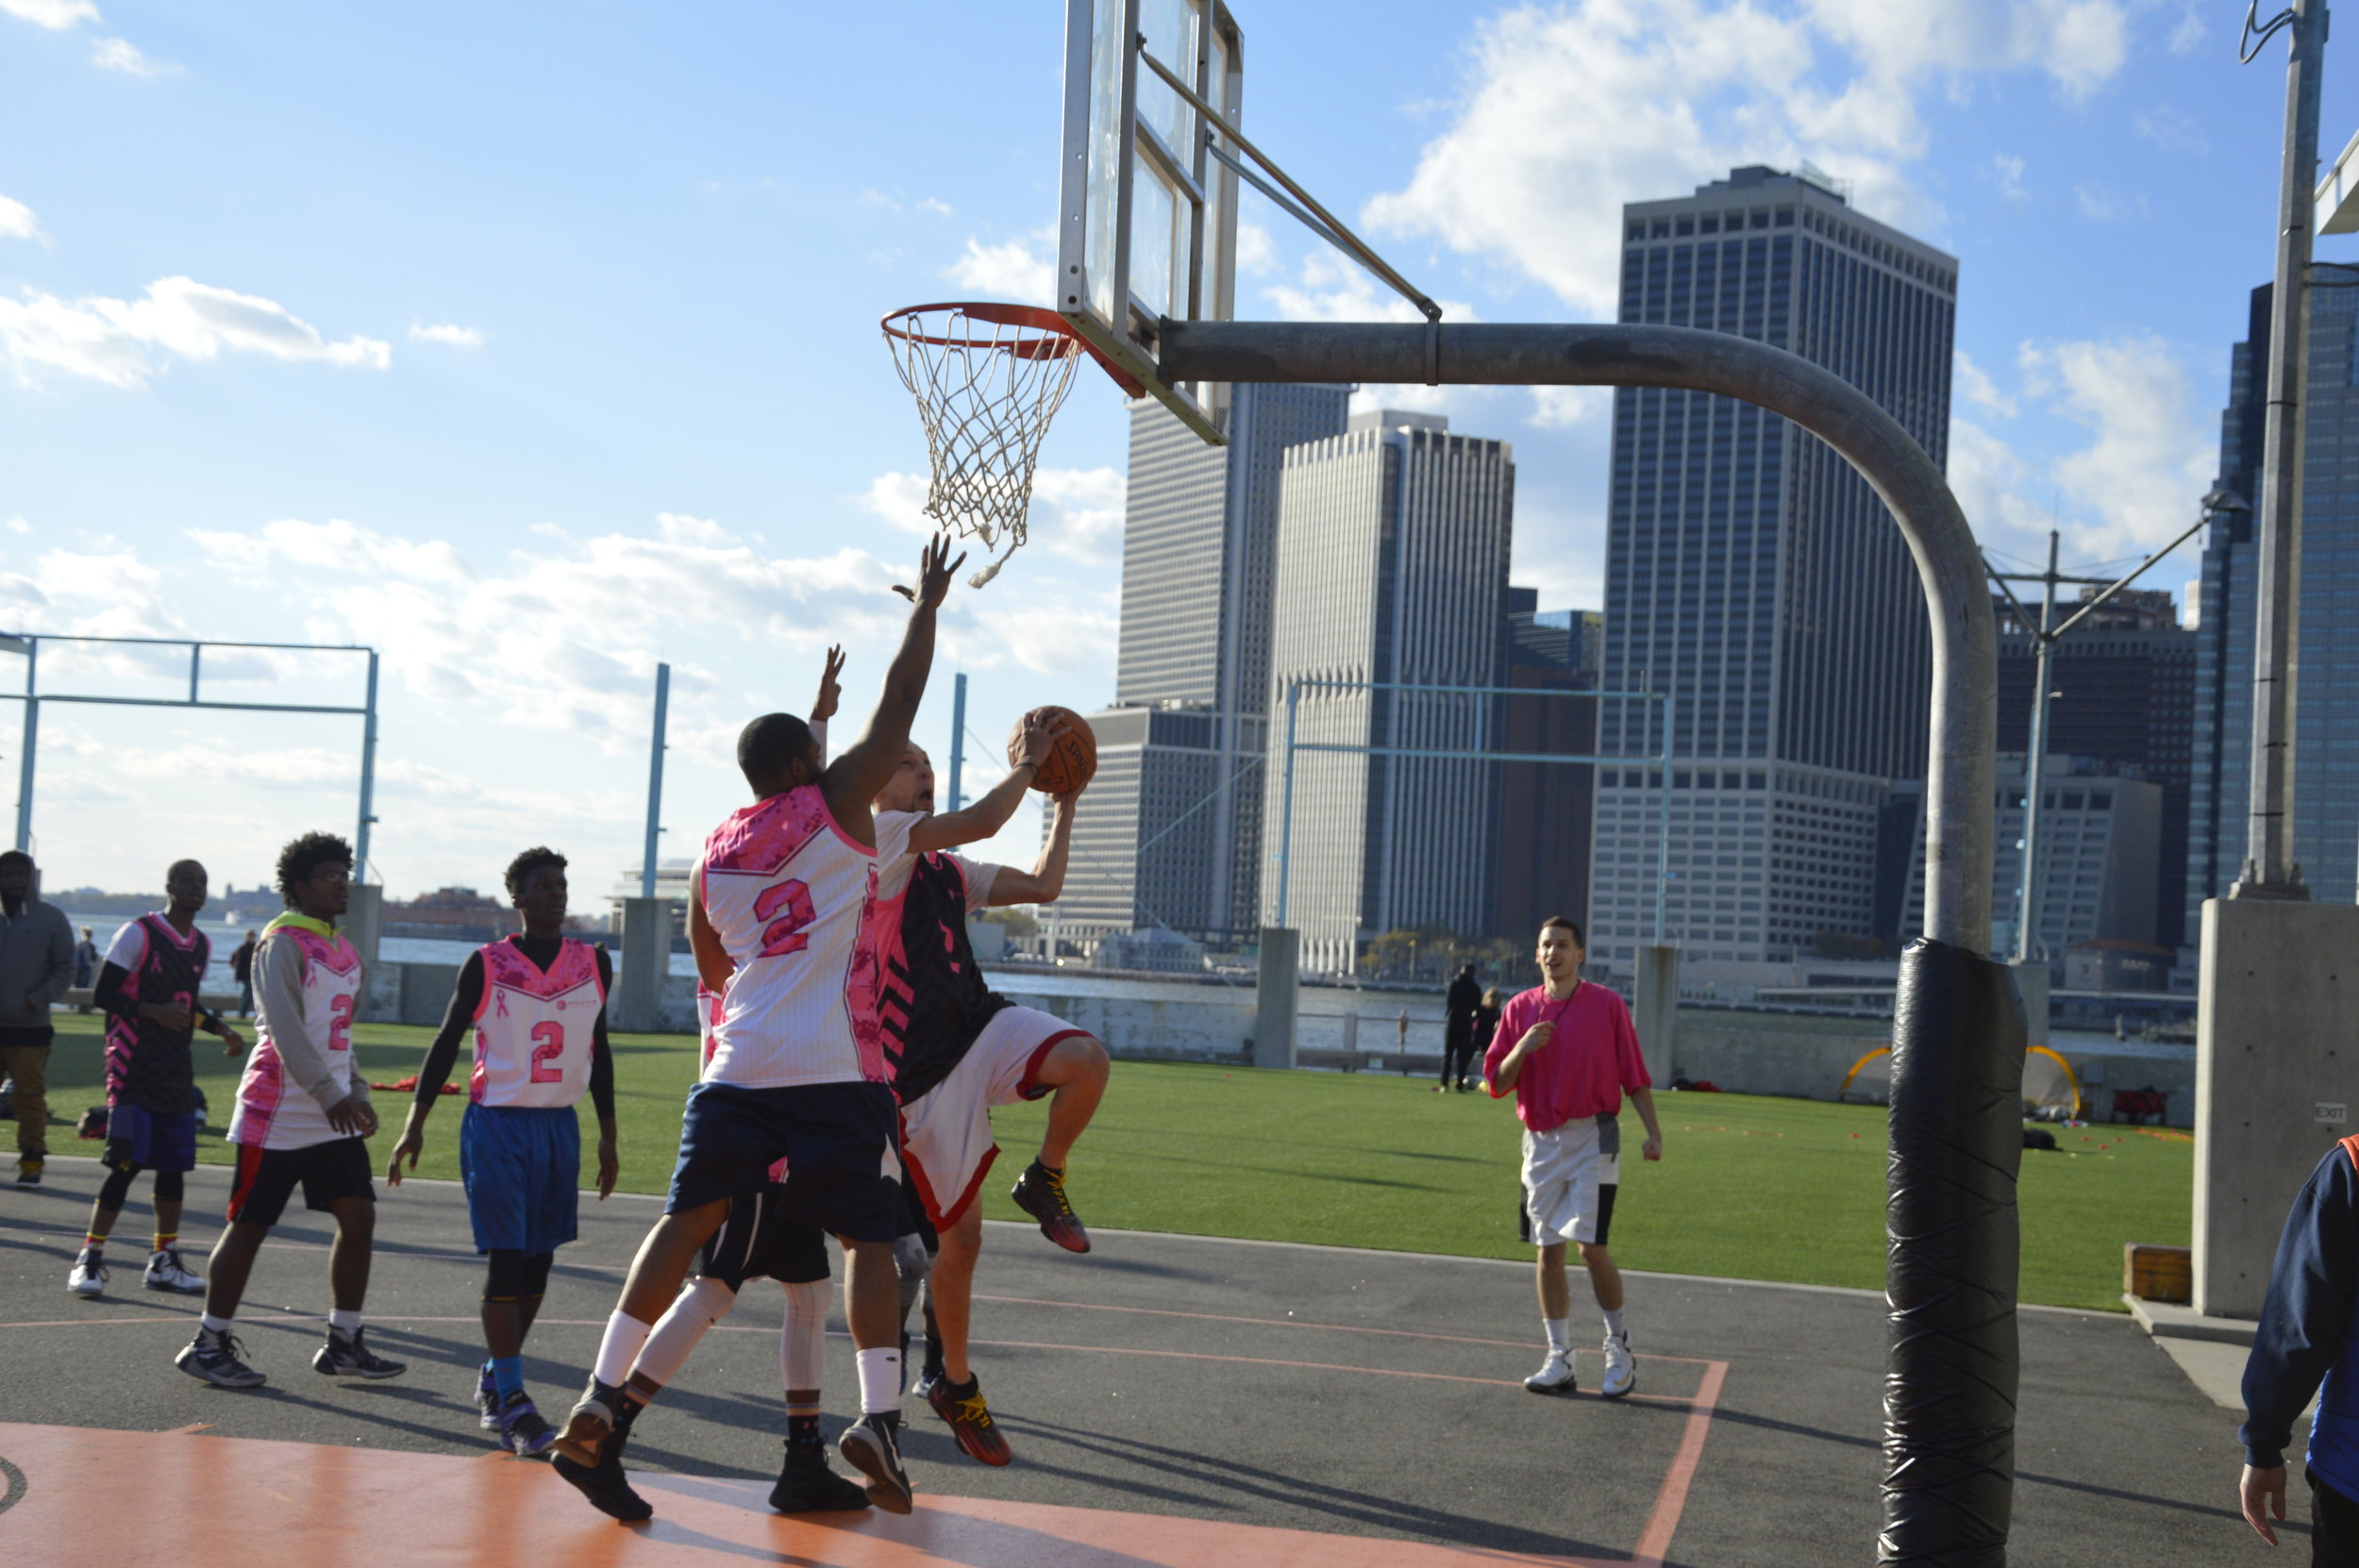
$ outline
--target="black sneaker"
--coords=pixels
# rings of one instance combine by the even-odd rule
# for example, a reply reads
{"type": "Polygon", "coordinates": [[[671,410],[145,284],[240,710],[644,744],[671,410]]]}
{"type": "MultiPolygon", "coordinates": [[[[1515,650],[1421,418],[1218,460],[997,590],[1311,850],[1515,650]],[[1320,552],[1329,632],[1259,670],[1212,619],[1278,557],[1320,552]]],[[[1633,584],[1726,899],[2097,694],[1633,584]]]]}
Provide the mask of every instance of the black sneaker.
{"type": "Polygon", "coordinates": [[[838,1448],[843,1458],[866,1476],[865,1494],[872,1505],[886,1511],[905,1515],[913,1511],[913,1491],[902,1464],[897,1444],[899,1420],[897,1412],[867,1413],[840,1436],[838,1448]]]}
{"type": "Polygon", "coordinates": [[[556,1452],[584,1472],[600,1463],[603,1449],[616,1431],[622,1409],[622,1389],[600,1383],[593,1376],[587,1391],[574,1406],[554,1445],[556,1452]]]}
{"type": "Polygon", "coordinates": [[[1091,1251],[1090,1240],[1065,1194],[1063,1172],[1050,1170],[1036,1159],[1024,1172],[1012,1191],[1012,1200],[1037,1221],[1044,1235],[1057,1245],[1077,1254],[1091,1251]]]}
{"type": "Polygon", "coordinates": [[[560,1451],[552,1455],[551,1467],[598,1510],[623,1523],[639,1523],[652,1518],[654,1510],[628,1483],[621,1460],[627,1435],[616,1431],[604,1440],[602,1457],[594,1464],[582,1464],[560,1451]]]}
{"type": "Polygon", "coordinates": [[[243,1346],[226,1330],[215,1331],[201,1328],[193,1339],[176,1358],[176,1364],[184,1372],[221,1388],[246,1389],[263,1385],[267,1376],[244,1364],[242,1359],[243,1346]]]}
{"type": "Polygon", "coordinates": [[[43,1157],[27,1156],[21,1158],[14,1184],[17,1189],[38,1189],[42,1184],[44,1163],[43,1157]]]}
{"type": "Polygon", "coordinates": [[[378,1357],[369,1350],[364,1343],[365,1326],[347,1332],[330,1326],[326,1342],[316,1353],[311,1362],[316,1372],[332,1376],[356,1376],[371,1380],[380,1380],[399,1376],[406,1371],[406,1363],[378,1357]]]}
{"type": "Polygon", "coordinates": [[[476,1403],[478,1413],[478,1425],[482,1429],[497,1431],[500,1427],[500,1401],[493,1373],[488,1363],[480,1368],[476,1393],[476,1403]]]}
{"type": "Polygon", "coordinates": [[[771,1510],[782,1513],[854,1510],[871,1507],[869,1495],[860,1484],[834,1472],[828,1464],[824,1445],[815,1443],[798,1445],[790,1440],[786,1445],[783,1468],[768,1500],[771,1510]]]}

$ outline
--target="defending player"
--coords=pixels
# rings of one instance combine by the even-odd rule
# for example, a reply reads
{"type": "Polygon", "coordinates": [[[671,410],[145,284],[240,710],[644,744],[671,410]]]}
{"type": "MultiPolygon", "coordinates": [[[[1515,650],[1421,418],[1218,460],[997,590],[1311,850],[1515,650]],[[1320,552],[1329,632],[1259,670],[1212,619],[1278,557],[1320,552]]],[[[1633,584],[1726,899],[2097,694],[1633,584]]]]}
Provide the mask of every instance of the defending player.
{"type": "Polygon", "coordinates": [[[95,1004],[107,1014],[105,1059],[109,1132],[102,1160],[109,1173],[96,1200],[84,1248],[69,1275],[68,1289],[78,1296],[98,1296],[105,1285],[104,1248],[138,1174],[153,1170],[154,1243],[143,1276],[146,1289],[200,1294],[205,1285],[183,1265],[177,1244],[186,1175],[195,1164],[196,1120],[192,1050],[193,1030],[200,1025],[233,1053],[245,1047],[240,1033],[198,1002],[209,958],[209,940],[194,922],[209,898],[206,868],[186,859],[167,870],[165,909],[126,923],[113,936],[95,984],[95,1004]]]}
{"type": "MultiPolygon", "coordinates": [[[[1052,1242],[1075,1253],[1089,1250],[1088,1237],[1064,1193],[1064,1162],[1101,1100],[1109,1075],[1109,1056],[1096,1039],[1050,1014],[1015,1006],[988,989],[968,942],[965,919],[985,907],[1050,902],[1062,893],[1079,792],[1055,798],[1050,838],[1030,874],[947,853],[947,846],[989,837],[1006,820],[977,809],[934,817],[932,770],[924,751],[912,747],[878,800],[881,894],[898,898],[897,945],[885,965],[886,1004],[882,1011],[902,1111],[904,1165],[941,1242],[926,1292],[941,1347],[942,1375],[921,1380],[919,1390],[972,1459],[1002,1466],[1012,1456],[987,1408],[967,1358],[972,1280],[982,1237],[979,1188],[998,1152],[988,1117],[991,1107],[1052,1096],[1042,1149],[1015,1183],[1012,1194],[1052,1242]]],[[[1054,740],[1053,730],[1029,719],[1010,784],[1024,788],[1054,740]]]]}
{"type": "Polygon", "coordinates": [[[611,961],[604,948],[562,934],[568,901],[565,857],[544,846],[519,853],[504,874],[507,890],[525,925],[522,933],[479,948],[462,965],[446,1016],[419,1073],[415,1097],[386,1169],[389,1185],[401,1184],[404,1157],[414,1173],[428,1117],[455,1066],[460,1041],[472,1029],[475,1052],[460,1134],[460,1165],[477,1247],[489,1258],[480,1314],[490,1359],[478,1370],[478,1425],[498,1432],[502,1447],[523,1456],[543,1453],[556,1437],[523,1387],[522,1346],[541,1306],[556,1248],[577,1238],[580,1153],[577,1103],[587,1090],[598,1118],[598,1196],[609,1196],[618,1176],[612,1069],[605,1009],[611,983],[611,961]]]}
{"type": "Polygon", "coordinates": [[[1627,1009],[1617,994],[1579,976],[1586,951],[1579,926],[1560,915],[1543,923],[1536,956],[1544,983],[1507,1001],[1482,1067],[1485,1083],[1494,1098],[1514,1093],[1524,1131],[1522,1171],[1531,1242],[1538,1244],[1537,1287],[1549,1348],[1542,1368],[1524,1382],[1534,1393],[1569,1394],[1576,1390],[1569,1328],[1570,1297],[1564,1264],[1565,1243],[1578,1246],[1606,1326],[1603,1396],[1619,1398],[1634,1389],[1635,1367],[1623,1317],[1624,1287],[1607,1246],[1617,1179],[1620,1104],[1627,1092],[1647,1127],[1644,1159],[1661,1159],[1663,1142],[1647,1071],[1627,1009]]]}
{"type": "Polygon", "coordinates": [[[689,1097],[665,1213],[642,1245],[603,1338],[591,1381],[558,1443],[558,1472],[610,1513],[624,1481],[617,1442],[643,1403],[625,1387],[646,1339],[737,1195],[761,1192],[776,1160],[787,1160],[786,1194],[792,1216],[842,1236],[850,1251],[847,1315],[858,1354],[863,1417],[839,1440],[844,1457],[866,1476],[870,1500],[892,1512],[910,1512],[913,1497],[897,1449],[900,1374],[893,1246],[899,1202],[895,1108],[877,1010],[878,959],[871,922],[878,859],[870,803],[897,767],[931,667],[936,614],[957,564],[939,537],[926,547],[906,632],[865,734],[824,770],[805,721],[778,712],[753,720],[739,736],[738,762],[756,798],[712,832],[691,879],[690,931],[701,978],[724,996],[711,1059],[689,1097]]]}
{"type": "Polygon", "coordinates": [[[358,952],[333,923],[348,909],[353,860],[350,845],[334,835],[312,832],[292,842],[281,850],[276,879],[289,909],[267,926],[255,960],[259,1035],[243,1070],[227,1138],[239,1150],[226,1226],[213,1251],[200,1331],[176,1359],[182,1370],[220,1387],[249,1388],[267,1378],[243,1363],[230,1327],[259,1247],[299,1184],[309,1209],[332,1213],[337,1229],[328,1262],[333,1303],[326,1340],[311,1362],[324,1375],[381,1379],[400,1375],[405,1364],[376,1356],[365,1344],[362,1311],[372,1259],[375,1197],[364,1141],[378,1126],[363,1076],[353,1071],[349,1031],[365,979],[358,952]]]}

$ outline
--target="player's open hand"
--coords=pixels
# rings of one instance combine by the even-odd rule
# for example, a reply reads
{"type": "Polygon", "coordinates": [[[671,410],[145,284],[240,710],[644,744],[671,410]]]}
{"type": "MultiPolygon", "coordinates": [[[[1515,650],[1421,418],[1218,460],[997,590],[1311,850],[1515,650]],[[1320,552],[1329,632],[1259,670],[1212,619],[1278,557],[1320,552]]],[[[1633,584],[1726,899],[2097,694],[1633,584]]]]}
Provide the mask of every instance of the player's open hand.
{"type": "Polygon", "coordinates": [[[326,1109],[325,1114],[332,1128],[340,1134],[366,1137],[375,1130],[375,1118],[365,1102],[355,1095],[348,1095],[326,1109]]]}
{"type": "Polygon", "coordinates": [[[954,559],[948,559],[950,537],[947,533],[934,535],[922,555],[918,587],[914,590],[896,584],[894,591],[922,608],[930,609],[938,607],[945,597],[954,574],[966,558],[963,551],[954,559]]]}
{"type": "Polygon", "coordinates": [[[409,1172],[414,1174],[416,1164],[423,1148],[423,1129],[415,1126],[406,1126],[400,1139],[393,1148],[385,1175],[389,1185],[397,1187],[403,1182],[405,1156],[409,1172]]]}
{"type": "Polygon", "coordinates": [[[597,1195],[602,1202],[614,1189],[619,1176],[619,1157],[613,1139],[601,1139],[597,1146],[598,1174],[597,1195]]]}
{"type": "Polygon", "coordinates": [[[2286,1517],[2286,1469],[2281,1464],[2267,1469],[2257,1469],[2249,1465],[2243,1469],[2240,1489],[2241,1508],[2245,1519],[2272,1547],[2280,1543],[2268,1520],[2284,1521],[2286,1517]]]}
{"type": "Polygon", "coordinates": [[[1021,720],[1016,753],[1011,759],[1011,766],[1030,765],[1036,770],[1048,755],[1056,739],[1069,727],[1061,716],[1052,720],[1046,709],[1033,709],[1026,713],[1021,720]]]}
{"type": "Polygon", "coordinates": [[[822,723],[831,718],[837,710],[841,695],[840,676],[846,659],[840,645],[831,645],[827,652],[822,678],[809,718],[812,723],[822,723]]]}

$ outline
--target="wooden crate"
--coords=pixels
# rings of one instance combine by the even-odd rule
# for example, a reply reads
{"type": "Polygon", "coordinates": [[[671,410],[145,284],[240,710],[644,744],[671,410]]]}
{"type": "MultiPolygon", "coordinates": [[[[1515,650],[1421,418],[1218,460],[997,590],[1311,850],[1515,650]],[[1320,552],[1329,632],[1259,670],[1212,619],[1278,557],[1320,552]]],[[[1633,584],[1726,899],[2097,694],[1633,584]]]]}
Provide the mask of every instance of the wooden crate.
{"type": "Polygon", "coordinates": [[[2183,1305],[2191,1301],[2192,1288],[2191,1249],[2126,1243],[2124,1252],[2124,1293],[2139,1299],[2183,1305]]]}

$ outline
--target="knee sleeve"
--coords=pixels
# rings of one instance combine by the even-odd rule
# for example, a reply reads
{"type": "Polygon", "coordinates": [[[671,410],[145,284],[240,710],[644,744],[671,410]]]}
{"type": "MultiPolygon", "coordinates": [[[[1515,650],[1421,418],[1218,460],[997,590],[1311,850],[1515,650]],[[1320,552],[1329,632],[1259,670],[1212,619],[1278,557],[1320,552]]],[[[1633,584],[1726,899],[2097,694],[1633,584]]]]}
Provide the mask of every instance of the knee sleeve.
{"type": "Polygon", "coordinates": [[[932,1269],[932,1255],[926,1249],[922,1238],[914,1234],[897,1238],[894,1245],[899,1293],[901,1317],[904,1326],[932,1269]]]}
{"type": "Polygon", "coordinates": [[[516,1249],[494,1248],[489,1251],[486,1280],[482,1298],[488,1302],[514,1302],[524,1293],[523,1285],[527,1264],[526,1256],[516,1249]]]}
{"type": "Polygon", "coordinates": [[[98,1207],[109,1211],[121,1210],[126,1201],[133,1178],[139,1168],[135,1165],[127,1168],[109,1168],[109,1174],[98,1193],[98,1207]]]}
{"type": "Polygon", "coordinates": [[[522,1262],[518,1294],[520,1299],[536,1299],[544,1294],[548,1278],[553,1263],[553,1252],[544,1252],[525,1258],[522,1262]]]}
{"type": "Polygon", "coordinates": [[[156,1174],[153,1192],[155,1200],[159,1202],[182,1202],[184,1194],[184,1174],[177,1171],[166,1171],[156,1174]]]}
{"type": "Polygon", "coordinates": [[[783,1285],[788,1303],[781,1341],[781,1377],[785,1390],[817,1390],[822,1386],[826,1317],[834,1293],[831,1282],[822,1280],[783,1285]]]}
{"type": "Polygon", "coordinates": [[[633,1373],[662,1386],[672,1382],[703,1335],[732,1309],[737,1293],[725,1282],[707,1276],[691,1280],[662,1317],[658,1321],[639,1354],[633,1373]]]}

